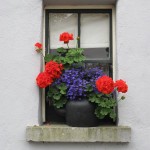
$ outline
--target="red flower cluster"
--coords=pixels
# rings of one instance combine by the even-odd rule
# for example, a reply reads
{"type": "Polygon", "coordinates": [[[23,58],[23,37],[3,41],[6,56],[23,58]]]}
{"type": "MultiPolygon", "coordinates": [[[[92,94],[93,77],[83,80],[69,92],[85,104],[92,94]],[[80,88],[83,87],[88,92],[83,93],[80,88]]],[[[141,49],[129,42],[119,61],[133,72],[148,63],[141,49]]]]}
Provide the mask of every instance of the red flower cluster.
{"type": "Polygon", "coordinates": [[[125,81],[121,80],[121,79],[116,81],[115,84],[112,79],[113,78],[111,78],[107,76],[103,76],[99,78],[96,80],[96,86],[99,92],[103,93],[104,94],[111,94],[114,90],[114,88],[116,88],[118,92],[126,93],[128,89],[128,87],[125,81]]]}
{"type": "Polygon", "coordinates": [[[74,34],[70,34],[67,32],[63,32],[65,33],[60,34],[60,41],[64,41],[64,43],[69,43],[69,40],[74,40],[73,35],[74,34]]]}
{"type": "Polygon", "coordinates": [[[35,49],[38,53],[41,52],[42,48],[42,44],[37,42],[35,45],[35,49]]]}
{"type": "Polygon", "coordinates": [[[39,74],[36,79],[37,84],[40,88],[44,88],[51,84],[53,81],[49,74],[45,73],[47,72],[43,72],[39,74]]]}
{"type": "Polygon", "coordinates": [[[61,73],[62,75],[63,65],[62,64],[58,64],[58,63],[54,61],[49,61],[51,62],[46,63],[45,70],[52,78],[60,78],[61,73]]]}
{"type": "Polygon", "coordinates": [[[37,85],[41,88],[44,88],[50,85],[51,83],[52,85],[53,80],[60,77],[61,73],[62,75],[63,66],[62,64],[58,64],[58,63],[54,61],[51,61],[47,63],[45,67],[45,71],[41,73],[37,76],[36,81],[37,85]]]}
{"type": "Polygon", "coordinates": [[[102,92],[104,94],[109,94],[113,92],[114,88],[114,83],[112,79],[113,78],[111,78],[107,76],[103,76],[99,78],[96,80],[96,86],[99,92],[102,92]]]}
{"type": "Polygon", "coordinates": [[[128,87],[125,81],[124,81],[120,79],[121,80],[117,80],[114,85],[117,89],[118,91],[119,92],[126,93],[128,89],[128,87]]]}

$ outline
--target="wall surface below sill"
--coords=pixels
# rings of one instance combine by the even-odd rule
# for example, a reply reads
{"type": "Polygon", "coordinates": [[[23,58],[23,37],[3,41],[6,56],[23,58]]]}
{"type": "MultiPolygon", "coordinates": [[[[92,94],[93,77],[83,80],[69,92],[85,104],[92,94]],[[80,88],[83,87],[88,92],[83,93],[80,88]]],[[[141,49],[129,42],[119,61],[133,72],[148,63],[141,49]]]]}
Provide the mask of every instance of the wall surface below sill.
{"type": "Polygon", "coordinates": [[[84,127],[70,127],[66,125],[58,125],[54,124],[56,125],[38,126],[28,126],[26,130],[26,139],[27,141],[38,142],[118,142],[123,143],[130,142],[131,138],[131,128],[126,126],[105,126],[82,128],[84,127]]]}

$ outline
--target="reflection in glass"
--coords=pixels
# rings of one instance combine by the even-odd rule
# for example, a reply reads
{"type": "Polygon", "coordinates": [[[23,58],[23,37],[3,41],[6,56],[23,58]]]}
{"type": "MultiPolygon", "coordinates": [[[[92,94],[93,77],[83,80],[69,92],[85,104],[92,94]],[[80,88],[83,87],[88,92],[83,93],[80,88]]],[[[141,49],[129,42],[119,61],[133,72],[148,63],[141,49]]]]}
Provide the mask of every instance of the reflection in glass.
{"type": "MultiPolygon", "coordinates": [[[[62,42],[59,41],[59,37],[61,33],[66,32],[72,33],[74,36],[75,37],[79,36],[77,35],[78,31],[78,25],[77,27],[78,21],[77,14],[69,13],[50,13],[49,18],[50,18],[49,21],[49,25],[50,31],[49,29],[50,33],[49,32],[50,36],[50,49],[55,49],[59,47],[66,47],[67,49],[67,45],[62,42]]],[[[75,47],[76,43],[76,41],[74,40],[69,42],[69,47],[75,47]]]]}
{"type": "Polygon", "coordinates": [[[89,60],[100,60],[105,59],[109,60],[110,58],[110,53],[109,48],[84,48],[84,54],[88,61],[89,60]]]}
{"type": "Polygon", "coordinates": [[[81,47],[84,48],[100,48],[109,47],[110,43],[109,42],[109,14],[103,14],[95,13],[89,14],[90,13],[86,14],[81,14],[81,47]]]}
{"type": "Polygon", "coordinates": [[[85,68],[88,68],[86,69],[91,68],[98,67],[103,70],[104,74],[108,75],[109,77],[110,73],[110,68],[109,64],[93,63],[85,63],[85,68]]]}

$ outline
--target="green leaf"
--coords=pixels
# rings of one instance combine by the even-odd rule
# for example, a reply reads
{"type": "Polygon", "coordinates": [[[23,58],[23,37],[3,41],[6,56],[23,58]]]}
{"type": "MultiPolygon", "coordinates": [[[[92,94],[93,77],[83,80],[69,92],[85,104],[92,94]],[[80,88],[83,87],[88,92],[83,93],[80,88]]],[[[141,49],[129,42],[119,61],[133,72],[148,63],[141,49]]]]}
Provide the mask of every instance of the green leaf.
{"type": "Polygon", "coordinates": [[[88,92],[92,92],[93,91],[93,87],[91,85],[87,85],[86,91],[88,92]]]}
{"type": "Polygon", "coordinates": [[[78,57],[74,57],[74,61],[77,62],[79,62],[79,58],[78,57]]]}
{"type": "Polygon", "coordinates": [[[102,115],[101,112],[101,108],[99,107],[98,106],[95,110],[95,114],[99,119],[103,119],[105,116],[106,115],[102,115]]]}
{"type": "Polygon", "coordinates": [[[61,90],[60,93],[64,95],[65,93],[66,95],[66,91],[61,90]]]}
{"type": "Polygon", "coordinates": [[[67,100],[66,97],[62,97],[60,100],[56,101],[53,100],[53,106],[57,108],[61,108],[62,107],[66,104],[67,100]]]}
{"type": "Polygon", "coordinates": [[[57,85],[57,88],[61,90],[66,90],[67,88],[66,84],[64,83],[59,84],[61,85],[57,85]]]}
{"type": "Polygon", "coordinates": [[[52,97],[56,100],[59,100],[61,98],[61,94],[57,94],[52,97]]]}
{"type": "Polygon", "coordinates": [[[102,103],[102,99],[101,98],[96,96],[95,103],[97,103],[99,105],[102,103]]]}
{"type": "Polygon", "coordinates": [[[89,97],[89,101],[91,102],[95,102],[95,98],[93,97],[89,97]]]}
{"type": "Polygon", "coordinates": [[[95,115],[100,119],[102,119],[106,116],[108,116],[113,119],[114,122],[116,118],[116,114],[114,108],[114,107],[116,103],[115,104],[113,99],[113,101],[109,100],[101,99],[101,102],[100,102],[95,110],[95,115]]]}
{"type": "Polygon", "coordinates": [[[48,62],[53,59],[53,56],[50,54],[46,54],[44,58],[45,62],[48,62]]]}
{"type": "Polygon", "coordinates": [[[73,63],[73,59],[70,58],[70,60],[69,58],[67,63],[72,64],[73,63]]]}
{"type": "Polygon", "coordinates": [[[63,107],[64,104],[60,101],[56,102],[52,104],[57,108],[59,108],[63,107]]]}
{"type": "Polygon", "coordinates": [[[112,110],[109,115],[111,119],[112,118],[114,122],[116,119],[116,112],[115,114],[114,110],[112,110]]]}
{"type": "Polygon", "coordinates": [[[62,47],[60,48],[58,48],[57,51],[59,53],[64,53],[64,54],[68,51],[62,47]]]}
{"type": "Polygon", "coordinates": [[[104,116],[105,116],[109,113],[109,109],[105,108],[101,108],[101,109],[100,113],[104,116]]]}
{"type": "Polygon", "coordinates": [[[103,100],[102,100],[97,104],[99,105],[97,106],[106,107],[106,102],[103,100]]]}
{"type": "Polygon", "coordinates": [[[59,63],[61,63],[61,57],[59,56],[54,56],[53,60],[59,63]]]}
{"type": "Polygon", "coordinates": [[[97,94],[97,97],[101,98],[102,96],[102,94],[97,94]]]}
{"type": "Polygon", "coordinates": [[[50,87],[48,92],[47,95],[49,97],[54,97],[52,96],[56,94],[60,92],[55,88],[50,87]]]}

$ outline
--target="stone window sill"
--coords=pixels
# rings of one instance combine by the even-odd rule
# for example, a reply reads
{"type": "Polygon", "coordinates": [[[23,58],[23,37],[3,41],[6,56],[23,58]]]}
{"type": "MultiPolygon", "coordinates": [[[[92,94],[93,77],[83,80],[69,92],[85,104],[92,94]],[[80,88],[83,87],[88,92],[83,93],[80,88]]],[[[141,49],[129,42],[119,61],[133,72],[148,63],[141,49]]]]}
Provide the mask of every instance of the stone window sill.
{"type": "Polygon", "coordinates": [[[26,130],[26,139],[27,141],[38,142],[114,142],[125,143],[130,142],[131,136],[131,128],[127,126],[103,126],[83,128],[84,127],[70,127],[66,125],[59,124],[51,124],[53,125],[34,126],[28,126],[26,130]]]}

